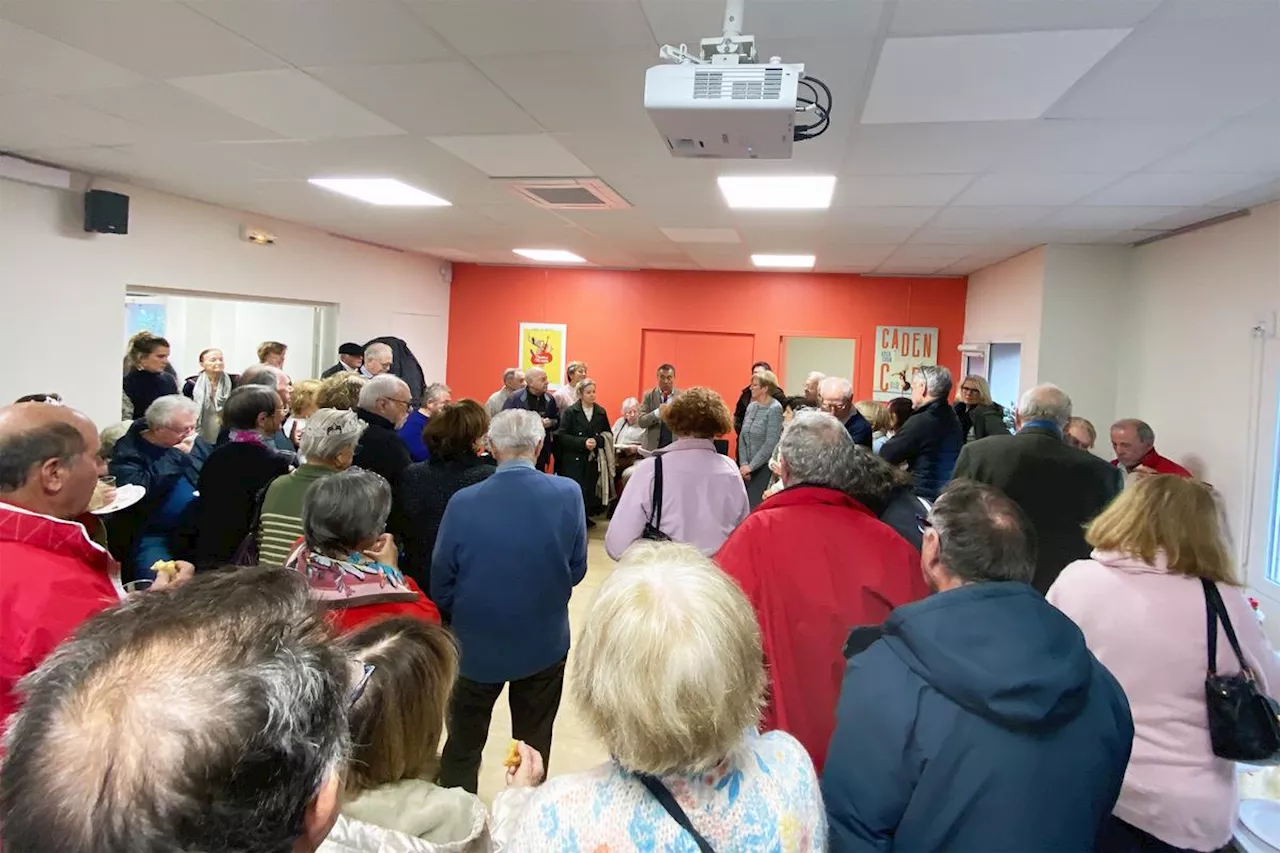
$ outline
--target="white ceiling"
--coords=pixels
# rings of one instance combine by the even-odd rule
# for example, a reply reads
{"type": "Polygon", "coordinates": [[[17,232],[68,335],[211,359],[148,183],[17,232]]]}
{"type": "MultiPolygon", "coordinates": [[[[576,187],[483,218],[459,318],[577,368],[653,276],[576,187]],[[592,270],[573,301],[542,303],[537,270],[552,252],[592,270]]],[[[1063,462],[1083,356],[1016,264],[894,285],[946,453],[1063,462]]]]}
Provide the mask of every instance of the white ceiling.
{"type": "Polygon", "coordinates": [[[565,248],[601,266],[747,270],[751,253],[815,253],[818,271],[963,274],[1043,242],[1124,243],[1280,196],[1280,0],[747,0],[744,31],[756,35],[762,54],[802,63],[835,92],[832,127],[821,139],[799,144],[790,162],[672,160],[642,108],[643,76],[662,43],[695,43],[721,26],[721,0],[0,0],[0,150],[392,246],[468,261],[518,263],[512,247],[565,248]],[[729,211],[717,193],[716,174],[837,174],[835,203],[829,211],[729,211]],[[533,207],[491,176],[599,176],[634,206],[628,210],[556,213],[533,207]],[[453,208],[377,209],[309,186],[311,176],[393,176],[453,201],[453,208]]]}

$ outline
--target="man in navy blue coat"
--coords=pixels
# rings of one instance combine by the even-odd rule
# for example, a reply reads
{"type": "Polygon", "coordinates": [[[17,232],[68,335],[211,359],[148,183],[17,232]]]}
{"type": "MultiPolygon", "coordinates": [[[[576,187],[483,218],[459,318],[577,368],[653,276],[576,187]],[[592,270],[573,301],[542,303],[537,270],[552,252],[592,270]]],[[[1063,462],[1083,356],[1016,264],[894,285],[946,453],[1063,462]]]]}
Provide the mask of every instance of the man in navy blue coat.
{"type": "Polygon", "coordinates": [[[959,480],[941,494],[924,523],[921,564],[934,596],[896,609],[884,623],[882,637],[848,662],[822,783],[833,851],[980,851],[984,853],[1093,850],[1096,833],[1116,803],[1131,750],[1134,727],[1126,698],[1117,681],[1091,654],[1078,627],[1029,586],[1036,562],[1028,524],[1018,507],[995,488],[959,480]]]}
{"type": "Polygon", "coordinates": [[[451,625],[461,649],[460,676],[453,692],[448,721],[448,737],[441,759],[440,785],[476,792],[481,756],[489,731],[492,710],[505,684],[510,683],[512,736],[539,751],[549,767],[553,723],[559,706],[570,639],[568,604],[574,587],[584,578],[587,568],[585,512],[581,489],[573,480],[548,475],[534,468],[545,436],[543,418],[533,410],[501,411],[491,423],[488,441],[499,468],[487,480],[454,493],[443,515],[432,559],[431,597],[451,625]]]}
{"type": "Polygon", "coordinates": [[[552,454],[553,436],[558,427],[561,415],[554,395],[549,390],[549,379],[543,368],[532,368],[526,372],[526,386],[512,393],[504,405],[504,410],[528,410],[537,413],[544,428],[544,441],[541,451],[537,454],[536,467],[540,470],[545,470],[552,454]]]}
{"type": "Polygon", "coordinates": [[[870,450],[873,442],[873,429],[871,425],[854,406],[852,383],[847,379],[839,377],[825,377],[819,382],[818,389],[821,408],[841,421],[853,442],[870,450]]]}

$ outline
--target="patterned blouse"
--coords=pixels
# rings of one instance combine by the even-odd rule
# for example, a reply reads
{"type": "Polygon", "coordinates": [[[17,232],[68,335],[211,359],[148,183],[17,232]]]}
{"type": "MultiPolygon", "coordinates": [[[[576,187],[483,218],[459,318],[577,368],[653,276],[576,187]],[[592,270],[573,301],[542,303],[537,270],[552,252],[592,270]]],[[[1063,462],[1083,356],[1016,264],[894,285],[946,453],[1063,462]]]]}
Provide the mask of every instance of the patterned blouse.
{"type": "MultiPolygon", "coordinates": [[[[808,754],[793,737],[777,730],[761,736],[752,730],[722,763],[707,773],[694,776],[668,776],[662,780],[696,828],[718,853],[773,851],[791,853],[826,850],[825,816],[816,775],[808,754]]],[[[652,851],[698,853],[695,843],[634,776],[613,761],[590,770],[553,779],[535,791],[515,825],[506,853],[534,850],[597,853],[648,853],[652,851]]]]}

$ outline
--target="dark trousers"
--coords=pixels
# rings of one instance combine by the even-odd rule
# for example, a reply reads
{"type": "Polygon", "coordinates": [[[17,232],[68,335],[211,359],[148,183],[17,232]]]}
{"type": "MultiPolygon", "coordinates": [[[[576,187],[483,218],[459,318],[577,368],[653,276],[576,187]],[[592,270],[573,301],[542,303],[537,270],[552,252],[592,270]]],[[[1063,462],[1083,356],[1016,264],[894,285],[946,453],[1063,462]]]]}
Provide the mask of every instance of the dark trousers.
{"type": "Polygon", "coordinates": [[[1144,831],[1112,815],[1103,824],[1100,830],[1096,849],[1098,853],[1195,853],[1195,851],[1175,847],[1144,831]]]}
{"type": "MultiPolygon", "coordinates": [[[[488,737],[493,709],[505,683],[479,683],[460,676],[454,689],[449,711],[448,738],[442,752],[439,784],[443,787],[459,787],[476,794],[482,753],[488,737]]],[[[553,725],[560,704],[564,681],[565,659],[524,679],[510,682],[509,700],[512,722],[512,738],[526,742],[543,756],[545,766],[549,768],[553,725]]]]}

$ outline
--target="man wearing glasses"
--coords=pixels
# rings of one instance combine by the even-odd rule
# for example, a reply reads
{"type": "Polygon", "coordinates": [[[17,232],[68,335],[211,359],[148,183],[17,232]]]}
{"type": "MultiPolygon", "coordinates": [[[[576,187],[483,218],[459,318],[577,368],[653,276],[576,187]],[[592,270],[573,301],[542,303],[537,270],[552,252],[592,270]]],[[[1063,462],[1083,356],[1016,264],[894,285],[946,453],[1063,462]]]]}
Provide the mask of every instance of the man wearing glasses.
{"type": "MultiPolygon", "coordinates": [[[[380,374],[367,382],[360,391],[356,415],[368,426],[362,436],[353,461],[354,465],[381,475],[391,486],[394,494],[397,490],[403,472],[412,462],[411,454],[396,432],[404,423],[413,409],[412,396],[408,386],[401,378],[388,374],[380,374]]],[[[397,517],[393,500],[392,520],[397,517]]]]}

